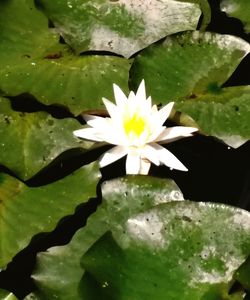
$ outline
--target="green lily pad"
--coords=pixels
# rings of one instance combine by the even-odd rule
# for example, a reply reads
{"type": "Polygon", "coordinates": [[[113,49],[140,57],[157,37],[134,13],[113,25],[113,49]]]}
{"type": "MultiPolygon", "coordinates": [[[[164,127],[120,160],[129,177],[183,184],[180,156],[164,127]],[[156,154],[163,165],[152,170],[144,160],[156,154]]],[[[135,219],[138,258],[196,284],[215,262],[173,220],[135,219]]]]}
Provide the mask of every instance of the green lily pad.
{"type": "Polygon", "coordinates": [[[250,53],[250,45],[246,42],[233,36],[210,33],[189,32],[166,38],[163,42],[154,45],[143,51],[136,57],[131,70],[131,86],[135,89],[143,77],[146,83],[147,94],[152,96],[155,103],[167,103],[171,101],[176,101],[175,108],[189,115],[196,122],[203,133],[217,136],[232,146],[237,147],[249,139],[249,103],[249,87],[221,88],[222,84],[226,82],[246,54],[250,53]]]}
{"type": "Polygon", "coordinates": [[[126,219],[131,215],[135,213],[141,212],[157,204],[169,201],[174,201],[183,200],[182,194],[177,186],[172,180],[158,179],[147,176],[127,176],[127,177],[104,182],[102,186],[102,192],[104,201],[95,213],[88,220],[87,226],[78,231],[68,245],[50,248],[46,252],[38,254],[37,268],[32,276],[37,286],[35,294],[37,298],[42,300],[49,299],[82,299],[79,293],[79,284],[83,274],[83,270],[80,265],[80,258],[89,248],[95,241],[116,224],[120,224],[122,220],[126,219]]]}
{"type": "Polygon", "coordinates": [[[207,93],[194,99],[189,99],[188,101],[176,102],[176,108],[192,117],[197,123],[200,129],[204,134],[215,136],[234,148],[236,148],[240,146],[250,139],[250,129],[249,125],[250,113],[250,86],[243,86],[239,87],[222,88],[218,94],[207,93]]]}
{"type": "Polygon", "coordinates": [[[15,96],[26,92],[32,94],[41,102],[45,104],[58,104],[67,107],[73,114],[77,115],[86,110],[97,109],[103,107],[101,99],[103,95],[108,98],[113,98],[112,83],[116,83],[127,91],[128,73],[131,61],[118,57],[91,55],[79,56],[73,53],[71,49],[67,45],[59,44],[59,35],[52,29],[48,28],[48,20],[34,5],[34,1],[30,0],[17,0],[15,1],[0,1],[0,8],[0,94],[7,96],[15,96]]]}
{"type": "Polygon", "coordinates": [[[193,3],[184,3],[174,0],[158,1],[154,0],[150,1],[127,1],[89,0],[82,2],[81,0],[69,1],[57,0],[53,1],[45,0],[39,0],[38,3],[43,12],[52,20],[57,30],[64,38],[66,42],[70,45],[79,53],[83,51],[94,50],[101,50],[113,52],[128,57],[158,40],[168,35],[182,31],[196,29],[201,12],[198,5],[193,3]]]}
{"type": "Polygon", "coordinates": [[[237,18],[241,20],[245,26],[245,30],[246,32],[250,32],[250,2],[247,0],[222,0],[221,5],[220,3],[221,10],[231,17],[233,17],[237,18]]]}
{"type": "Polygon", "coordinates": [[[82,265],[85,270],[85,274],[81,283],[83,299],[135,299],[156,299],[161,300],[170,299],[197,300],[204,299],[208,300],[229,299],[243,299],[243,293],[231,296],[228,294],[234,274],[239,267],[246,259],[250,252],[250,213],[239,209],[218,204],[189,202],[189,201],[164,203],[137,215],[131,215],[124,223],[115,226],[98,240],[82,258],[82,265]]]}
{"type": "Polygon", "coordinates": [[[144,50],[136,57],[131,70],[131,87],[136,88],[144,77],[146,83],[147,93],[153,97],[154,101],[165,102],[174,101],[195,96],[206,93],[210,91],[216,93],[217,89],[225,82],[234,71],[245,55],[250,52],[250,45],[241,39],[230,35],[223,35],[207,32],[203,33],[196,31],[181,34],[166,38],[163,42],[153,45],[144,50]]]}
{"type": "Polygon", "coordinates": [[[1,197],[0,210],[0,241],[1,245],[0,256],[0,265],[3,269],[12,258],[15,254],[26,247],[31,239],[34,235],[43,232],[48,232],[54,229],[59,220],[66,215],[72,214],[77,205],[87,201],[91,197],[96,196],[96,186],[99,179],[98,165],[95,163],[83,167],[77,171],[58,181],[44,186],[33,188],[28,187],[18,180],[6,174],[0,174],[0,193],[1,197]]]}
{"type": "Polygon", "coordinates": [[[74,119],[56,119],[44,112],[28,113],[13,111],[10,104],[9,100],[0,97],[0,164],[4,165],[14,172],[19,177],[25,180],[31,177],[51,162],[64,151],[74,148],[82,148],[81,152],[89,146],[83,141],[81,141],[73,136],[73,131],[80,128],[80,124],[74,119]]]}

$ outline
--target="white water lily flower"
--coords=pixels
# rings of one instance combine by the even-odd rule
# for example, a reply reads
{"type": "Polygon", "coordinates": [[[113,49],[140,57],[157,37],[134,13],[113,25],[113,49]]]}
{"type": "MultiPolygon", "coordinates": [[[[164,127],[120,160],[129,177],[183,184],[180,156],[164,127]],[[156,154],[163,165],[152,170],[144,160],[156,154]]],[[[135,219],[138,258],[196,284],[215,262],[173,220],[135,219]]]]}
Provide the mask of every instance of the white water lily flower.
{"type": "Polygon", "coordinates": [[[167,128],[163,125],[171,112],[174,102],[169,103],[158,111],[157,106],[152,104],[151,97],[146,98],[145,84],[143,79],[136,93],[131,91],[128,98],[117,85],[113,84],[116,105],[103,97],[104,103],[110,116],[106,118],[89,115],[83,116],[90,127],[74,131],[74,135],[78,137],[94,141],[105,142],[115,145],[115,146],[103,154],[100,160],[100,167],[104,167],[114,162],[127,155],[126,164],[126,174],[148,174],[151,162],[158,166],[163,164],[173,169],[187,171],[187,169],[172,153],[158,143],[166,143],[184,137],[191,136],[193,132],[197,131],[197,128],[179,126],[167,128]]]}

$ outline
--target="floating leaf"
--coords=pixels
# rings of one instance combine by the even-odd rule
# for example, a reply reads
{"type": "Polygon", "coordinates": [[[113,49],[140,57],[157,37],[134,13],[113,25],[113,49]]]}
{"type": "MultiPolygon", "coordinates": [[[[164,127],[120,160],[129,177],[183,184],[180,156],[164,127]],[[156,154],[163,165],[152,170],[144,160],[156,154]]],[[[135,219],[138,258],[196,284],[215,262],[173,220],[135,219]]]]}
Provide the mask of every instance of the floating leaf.
{"type": "Polygon", "coordinates": [[[152,178],[148,176],[129,176],[124,178],[111,180],[102,184],[102,193],[104,198],[104,202],[98,209],[88,220],[87,226],[78,231],[68,245],[64,246],[50,248],[47,252],[38,254],[38,266],[33,276],[38,288],[36,292],[38,299],[82,299],[79,295],[79,284],[84,270],[80,266],[80,259],[84,252],[102,235],[116,224],[120,224],[122,219],[127,218],[131,215],[142,211],[157,204],[169,201],[182,200],[183,198],[182,194],[174,182],[170,180],[152,178]]]}
{"type": "Polygon", "coordinates": [[[219,138],[229,145],[236,148],[240,146],[250,139],[250,129],[249,125],[250,115],[250,86],[237,87],[223,88],[216,94],[209,93],[187,101],[176,103],[176,108],[189,115],[196,121],[203,133],[214,136],[219,138]]]}
{"type": "Polygon", "coordinates": [[[245,28],[246,32],[250,32],[250,2],[247,0],[222,0],[221,4],[220,5],[222,11],[223,11],[230,16],[233,17],[237,18],[241,20],[245,26],[245,28]]]}
{"type": "Polygon", "coordinates": [[[43,0],[39,0],[38,3],[42,10],[53,22],[56,28],[64,38],[78,53],[87,50],[103,50],[117,53],[128,57],[156,41],[168,35],[178,32],[187,30],[196,29],[200,14],[200,10],[198,5],[193,3],[183,3],[175,0],[155,1],[157,0],[148,1],[120,0],[122,1],[96,0],[88,0],[83,2],[80,0],[70,1],[54,0],[56,1],[43,0]]]}
{"type": "Polygon", "coordinates": [[[171,299],[193,300],[208,299],[243,299],[243,293],[237,295],[237,298],[228,294],[234,274],[250,253],[250,214],[245,211],[218,204],[189,202],[189,201],[164,203],[142,213],[130,216],[123,225],[115,226],[98,240],[83,257],[82,264],[86,271],[81,283],[82,299],[156,299],[160,300],[171,299]]]}
{"type": "Polygon", "coordinates": [[[9,100],[0,97],[0,164],[4,165],[14,172],[16,175],[25,180],[31,177],[47,165],[61,153],[69,149],[83,147],[82,151],[87,148],[87,144],[84,142],[79,140],[73,136],[73,131],[80,128],[80,124],[75,119],[55,119],[45,112],[27,113],[12,111],[9,100]]]}
{"type": "Polygon", "coordinates": [[[144,77],[147,88],[147,94],[152,96],[154,101],[164,103],[172,101],[176,102],[175,108],[191,116],[204,133],[214,135],[222,139],[233,146],[238,146],[249,138],[248,112],[249,87],[238,87],[225,89],[221,89],[222,84],[229,78],[245,55],[250,52],[250,45],[246,42],[238,38],[232,36],[209,33],[190,32],[166,38],[163,42],[153,45],[139,54],[136,58],[132,67],[131,74],[131,85],[135,88],[144,77]],[[238,106],[240,111],[236,111],[238,106]]]}
{"type": "Polygon", "coordinates": [[[32,94],[40,101],[45,104],[59,104],[68,107],[71,112],[77,115],[85,110],[102,108],[101,96],[112,98],[113,94],[112,85],[115,82],[125,90],[127,89],[128,73],[131,61],[117,57],[92,55],[76,56],[68,46],[59,43],[59,35],[52,30],[48,28],[48,20],[42,13],[35,8],[32,0],[17,0],[15,1],[0,1],[0,8],[0,91],[2,95],[13,96],[26,92],[32,94]]]}
{"type": "Polygon", "coordinates": [[[77,171],[58,181],[45,186],[33,188],[28,187],[18,180],[6,174],[0,174],[0,195],[1,200],[0,207],[0,220],[1,224],[0,231],[0,241],[1,245],[0,256],[0,264],[1,268],[5,267],[15,254],[27,246],[32,237],[36,234],[53,230],[60,219],[66,215],[72,214],[77,205],[87,201],[91,197],[96,196],[96,186],[99,179],[98,164],[91,164],[83,167],[77,171]]]}
{"type": "Polygon", "coordinates": [[[166,38],[163,42],[151,46],[143,51],[136,57],[131,70],[131,85],[134,87],[140,83],[143,77],[146,81],[147,93],[151,95],[155,101],[165,101],[176,100],[195,96],[206,93],[210,91],[215,93],[234,71],[245,55],[250,52],[250,45],[241,39],[233,36],[216,34],[208,32],[202,33],[195,31],[181,34],[166,38]]]}

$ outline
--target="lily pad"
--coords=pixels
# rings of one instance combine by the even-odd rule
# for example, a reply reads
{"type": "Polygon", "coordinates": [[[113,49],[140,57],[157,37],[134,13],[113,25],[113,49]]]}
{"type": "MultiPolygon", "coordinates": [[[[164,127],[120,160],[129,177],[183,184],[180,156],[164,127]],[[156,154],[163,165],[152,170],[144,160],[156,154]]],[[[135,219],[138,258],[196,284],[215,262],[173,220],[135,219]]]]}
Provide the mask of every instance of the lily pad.
{"type": "Polygon", "coordinates": [[[65,151],[74,148],[82,148],[81,152],[89,146],[83,141],[81,141],[73,136],[73,131],[79,128],[80,124],[74,119],[56,119],[44,112],[28,113],[13,111],[10,104],[9,100],[0,97],[0,163],[8,168],[12,171],[19,177],[25,180],[31,177],[51,162],[58,156],[65,151]]]}
{"type": "Polygon", "coordinates": [[[177,102],[176,104],[176,108],[189,115],[196,121],[203,133],[214,136],[222,140],[229,145],[235,148],[240,146],[250,139],[250,129],[249,125],[250,113],[250,86],[243,86],[239,87],[235,87],[223,88],[216,94],[209,93],[187,101],[177,102]]]}
{"type": "Polygon", "coordinates": [[[248,113],[249,109],[249,87],[220,88],[225,83],[241,61],[250,51],[250,45],[246,42],[236,37],[211,33],[189,32],[166,38],[163,42],[154,45],[143,51],[136,57],[131,70],[131,84],[132,88],[136,88],[142,77],[146,80],[147,94],[152,96],[155,103],[167,103],[171,101],[176,101],[175,108],[191,116],[193,120],[197,123],[201,131],[206,134],[215,135],[231,145],[237,147],[249,139],[248,113]]]}
{"type": "Polygon", "coordinates": [[[42,300],[49,299],[82,299],[80,295],[79,286],[84,271],[80,265],[80,258],[96,240],[100,238],[105,232],[114,226],[119,226],[122,220],[126,219],[131,215],[135,213],[141,212],[157,204],[169,201],[174,201],[183,200],[182,193],[172,180],[158,179],[147,176],[127,176],[127,177],[104,182],[102,185],[103,202],[96,212],[88,220],[87,226],[79,230],[68,245],[50,248],[46,252],[38,254],[37,268],[32,276],[37,286],[35,294],[37,298],[42,300]]]}
{"type": "Polygon", "coordinates": [[[57,0],[53,1],[45,0],[36,1],[42,10],[53,22],[57,30],[64,38],[67,43],[74,48],[77,53],[90,50],[101,50],[113,52],[128,57],[158,40],[168,35],[182,31],[196,29],[201,12],[198,5],[194,3],[186,3],[173,0],[159,1],[155,0],[149,1],[119,0],[121,1],[97,0],[88,0],[84,2],[80,0],[70,1],[57,0]]]}
{"type": "Polygon", "coordinates": [[[0,193],[1,197],[0,210],[0,241],[1,245],[0,256],[0,265],[3,269],[16,254],[27,246],[33,236],[42,232],[48,232],[54,229],[59,220],[65,216],[73,213],[77,205],[87,201],[91,197],[96,196],[96,188],[99,178],[98,165],[95,163],[83,167],[77,171],[58,181],[44,186],[33,188],[27,186],[18,180],[6,174],[0,174],[0,193]]]}
{"type": "Polygon", "coordinates": [[[243,299],[244,293],[238,294],[237,298],[228,294],[234,274],[239,267],[246,259],[250,252],[250,214],[245,211],[217,204],[182,201],[162,204],[137,215],[131,215],[121,226],[115,226],[98,240],[82,258],[82,265],[85,270],[85,274],[81,283],[83,299],[156,299],[160,300],[171,299],[195,300],[206,299],[212,300],[225,299],[243,299]]]}
{"type": "Polygon", "coordinates": [[[30,0],[17,0],[15,1],[0,1],[0,37],[1,41],[0,48],[0,94],[7,96],[15,96],[26,92],[32,94],[41,102],[45,104],[59,104],[68,108],[73,114],[77,115],[86,110],[102,108],[101,96],[112,98],[113,94],[112,85],[115,82],[125,90],[127,89],[128,73],[131,61],[119,57],[92,55],[79,56],[73,53],[71,49],[66,45],[59,43],[59,35],[52,29],[48,28],[48,20],[34,5],[34,1],[30,0]]]}
{"type": "Polygon", "coordinates": [[[221,5],[220,3],[221,10],[225,12],[229,16],[237,18],[241,20],[245,26],[245,28],[246,32],[250,32],[250,2],[247,0],[222,0],[221,5]]]}
{"type": "Polygon", "coordinates": [[[203,33],[196,31],[176,35],[171,37],[167,37],[164,41],[147,48],[136,57],[131,70],[131,87],[136,88],[144,77],[147,89],[147,93],[153,97],[154,101],[164,102],[192,97],[209,92],[209,91],[216,92],[219,87],[225,82],[234,71],[243,58],[250,52],[250,45],[242,39],[228,35],[223,35],[207,32],[203,33]]]}

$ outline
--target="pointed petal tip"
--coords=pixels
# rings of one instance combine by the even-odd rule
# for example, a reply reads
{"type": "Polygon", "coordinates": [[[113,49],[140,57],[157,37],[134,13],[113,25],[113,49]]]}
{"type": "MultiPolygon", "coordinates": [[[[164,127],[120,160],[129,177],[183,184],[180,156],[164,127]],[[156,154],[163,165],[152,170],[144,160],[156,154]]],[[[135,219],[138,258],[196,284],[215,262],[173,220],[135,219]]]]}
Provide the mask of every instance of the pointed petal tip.
{"type": "Polygon", "coordinates": [[[82,129],[77,130],[73,131],[73,135],[77,137],[79,137],[79,135],[82,129]]]}

